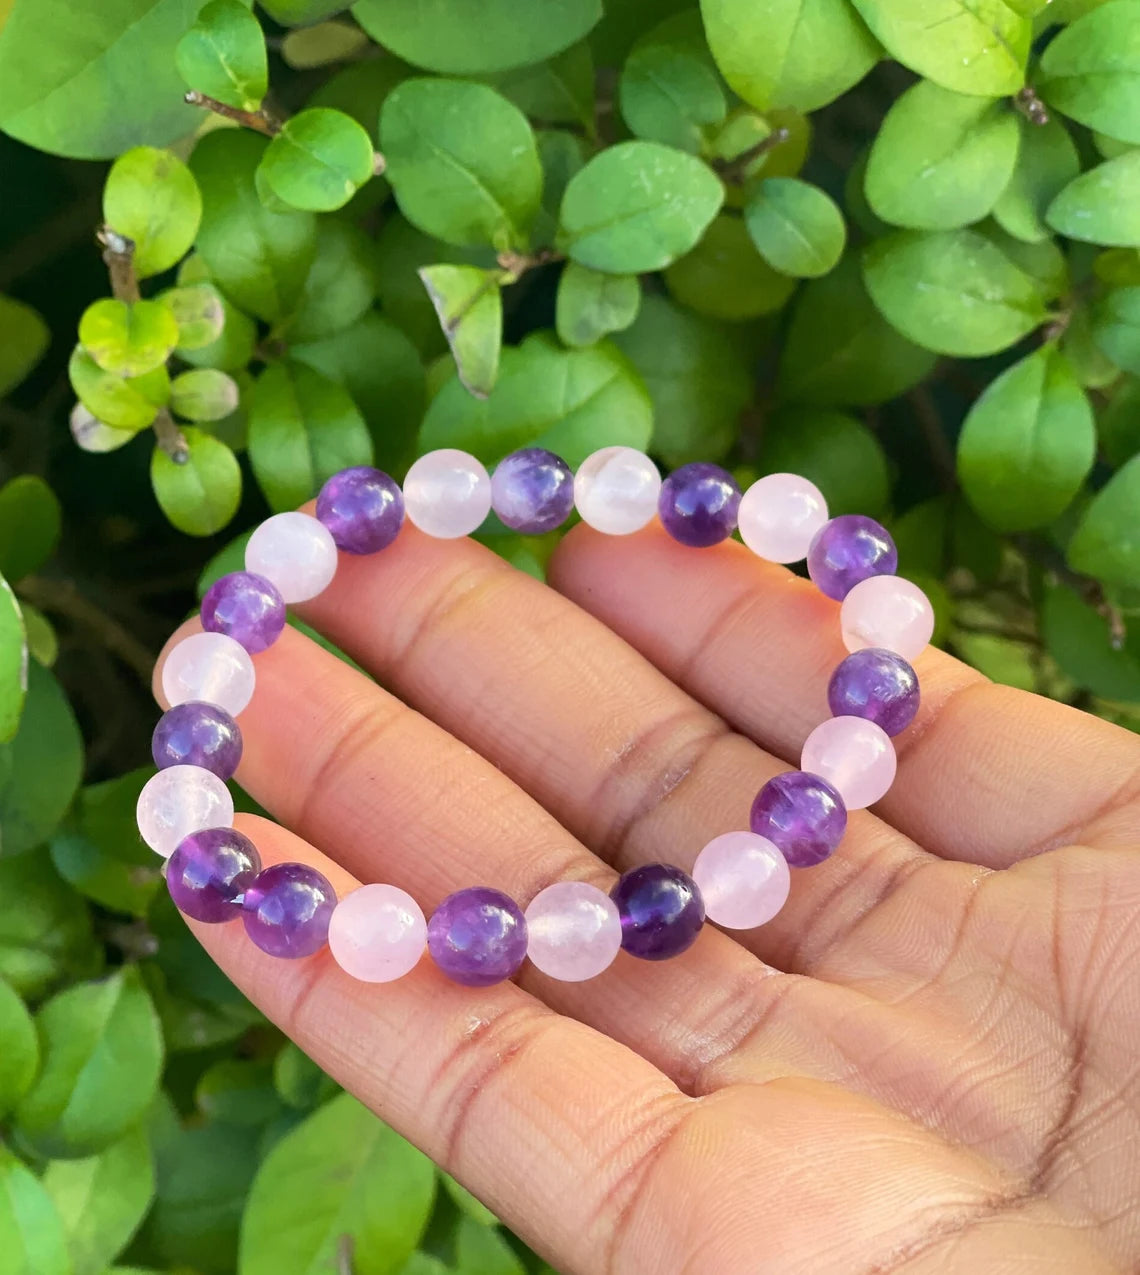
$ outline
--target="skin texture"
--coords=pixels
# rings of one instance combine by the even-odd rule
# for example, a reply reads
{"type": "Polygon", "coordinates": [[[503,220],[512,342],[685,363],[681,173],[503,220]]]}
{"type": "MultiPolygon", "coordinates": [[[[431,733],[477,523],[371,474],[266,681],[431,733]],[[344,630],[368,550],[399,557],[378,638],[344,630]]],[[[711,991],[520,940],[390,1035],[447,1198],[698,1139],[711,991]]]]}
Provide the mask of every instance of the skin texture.
{"type": "MultiPolygon", "coordinates": [[[[769,926],[732,936],[709,926],[688,954],[656,965],[621,955],[608,973],[586,984],[558,984],[525,965],[518,982],[475,991],[448,983],[426,959],[406,978],[380,988],[352,981],[325,953],[294,963],[260,954],[236,926],[191,926],[234,981],[338,1081],[431,1155],[568,1275],[915,1275],[1127,1272],[1140,1262],[1140,738],[1082,713],[990,682],[945,654],[929,649],[917,662],[924,698],[916,722],[898,738],[899,779],[876,810],[855,812],[838,853],[823,865],[794,873],[789,905],[769,926]]],[[[691,551],[656,529],[612,539],[581,526],[566,537],[544,587],[471,541],[436,542],[409,528],[379,556],[342,559],[334,585],[300,612],[376,678],[375,683],[291,629],[257,660],[258,690],[240,720],[247,747],[237,778],[283,826],[239,815],[266,862],[303,859],[327,874],[341,894],[360,882],[389,881],[410,891],[427,911],[460,886],[491,884],[525,903],[552,880],[585,879],[608,889],[617,871],[660,859],[688,868],[707,839],[746,824],[751,799],[764,780],[796,763],[803,738],[826,714],[827,676],[843,656],[836,603],[735,543],[691,551]]]]}

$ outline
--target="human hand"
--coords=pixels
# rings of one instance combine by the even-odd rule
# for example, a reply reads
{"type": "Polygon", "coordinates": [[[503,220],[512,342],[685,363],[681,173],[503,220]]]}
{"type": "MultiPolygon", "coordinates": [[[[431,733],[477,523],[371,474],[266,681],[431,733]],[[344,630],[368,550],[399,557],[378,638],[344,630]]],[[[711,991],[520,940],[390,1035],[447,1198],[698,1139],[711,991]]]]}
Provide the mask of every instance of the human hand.
{"type": "MultiPolygon", "coordinates": [[[[590,1275],[932,1275],[937,1271],[1109,1273],[1140,1263],[1140,1089],[1136,1064],[1140,990],[1140,739],[1097,718],[987,681],[945,654],[929,649],[917,662],[924,699],[917,720],[898,740],[899,778],[876,812],[855,812],[836,855],[794,875],[790,902],[768,926],[731,936],[710,926],[686,955],[658,965],[621,955],[606,975],[582,984],[555,982],[526,965],[517,982],[476,990],[451,984],[426,959],[404,980],[380,986],[352,981],[327,954],[291,962],[262,954],[236,926],[191,925],[231,978],[324,1069],[458,1178],[562,1270],[590,1275]]],[[[379,679],[385,690],[293,629],[257,660],[257,694],[240,720],[247,745],[238,779],[285,827],[239,815],[266,863],[301,859],[321,869],[342,896],[360,882],[384,880],[408,889],[427,911],[455,888],[486,883],[525,903],[552,880],[585,879],[609,889],[614,873],[651,860],[688,866],[707,839],[740,826],[761,783],[797,759],[803,738],[825,716],[828,673],[843,656],[834,605],[809,584],[731,544],[700,552],[677,546],[657,528],[623,539],[576,528],[557,551],[548,589],[472,542],[436,542],[407,527],[395,545],[370,559],[342,558],[334,585],[300,613],[379,679]]]]}

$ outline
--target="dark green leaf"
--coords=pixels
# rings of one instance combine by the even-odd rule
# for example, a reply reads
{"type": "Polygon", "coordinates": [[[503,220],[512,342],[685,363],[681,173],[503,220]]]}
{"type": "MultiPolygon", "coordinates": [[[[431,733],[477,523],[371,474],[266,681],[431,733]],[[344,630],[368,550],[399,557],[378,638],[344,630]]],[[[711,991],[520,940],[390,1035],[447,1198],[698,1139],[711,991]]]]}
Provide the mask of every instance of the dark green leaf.
{"type": "Polygon", "coordinates": [[[202,536],[212,535],[227,525],[236,513],[240,501],[242,481],[240,467],[231,449],[219,440],[195,428],[187,427],[182,430],[188,447],[188,458],[179,465],[157,445],[152,453],[151,480],[156,499],[169,520],[178,529],[189,535],[202,536]]]}
{"type": "Polygon", "coordinates": [[[1136,517],[1140,504],[1140,455],[1127,462],[1096,495],[1085,511],[1068,546],[1068,561],[1075,570],[1085,573],[1106,584],[1134,588],[1140,587],[1140,519],[1136,517]]]}
{"type": "Polygon", "coordinates": [[[357,120],[371,135],[376,128],[380,110],[384,100],[395,86],[415,72],[407,64],[390,55],[379,58],[368,58],[341,68],[314,93],[309,102],[310,106],[337,109],[357,120]]]}
{"type": "Polygon", "coordinates": [[[607,275],[569,261],[563,270],[559,280],[556,303],[556,325],[559,337],[567,345],[578,347],[591,345],[604,336],[628,328],[636,318],[641,301],[640,282],[636,275],[607,275]]]}
{"type": "Polygon", "coordinates": [[[546,62],[503,73],[491,79],[493,86],[530,118],[548,124],[578,124],[592,135],[594,130],[594,87],[595,73],[589,45],[583,42],[575,45],[546,62]]]}
{"type": "Polygon", "coordinates": [[[0,574],[15,582],[41,568],[53,554],[60,534],[62,512],[58,499],[48,484],[38,476],[27,474],[10,479],[0,490],[0,574]]]}
{"type": "Polygon", "coordinates": [[[356,323],[372,305],[375,293],[373,265],[374,249],[368,237],[354,225],[337,219],[322,218],[319,224],[316,256],[305,282],[304,290],[295,313],[282,327],[282,333],[290,343],[319,341],[332,336],[356,323]]]}
{"type": "Polygon", "coordinates": [[[988,221],[977,227],[977,231],[997,247],[1006,258],[1034,280],[1044,301],[1054,301],[1068,292],[1071,284],[1069,264],[1056,239],[1051,237],[1035,244],[1010,236],[996,222],[988,221]]]}
{"type": "Polygon", "coordinates": [[[502,317],[501,271],[480,270],[476,267],[441,264],[422,268],[419,273],[435,308],[454,358],[459,379],[468,391],[478,397],[486,397],[494,386],[498,373],[502,334],[502,317]]]}
{"type": "Polygon", "coordinates": [[[377,237],[375,261],[377,296],[384,314],[409,337],[424,358],[430,358],[446,352],[447,346],[434,309],[418,274],[420,268],[443,261],[489,266],[494,264],[493,253],[456,249],[430,238],[394,212],[388,219],[377,237]]]}
{"type": "Polygon", "coordinates": [[[1101,5],[1055,36],[1043,53],[1037,87],[1050,106],[1109,137],[1133,144],[1140,144],[1140,44],[1134,0],[1119,0],[1101,5]]]}
{"type": "Polygon", "coordinates": [[[144,278],[162,272],[178,262],[189,250],[197,234],[202,213],[202,199],[194,176],[182,161],[168,151],[140,145],[120,155],[111,168],[103,194],[103,216],[108,225],[120,235],[130,239],[134,245],[132,261],[137,277],[144,278]]]}
{"type": "Polygon", "coordinates": [[[27,668],[28,652],[24,618],[19,604],[8,581],[0,574],[0,744],[10,740],[17,734],[27,692],[27,668]]]}
{"type": "Polygon", "coordinates": [[[748,198],[743,214],[750,238],[768,264],[781,273],[797,277],[815,277],[830,272],[842,256],[846,241],[846,229],[842,214],[832,199],[818,187],[791,177],[761,179],[748,198]]]}
{"type": "Polygon", "coordinates": [[[1099,420],[1099,432],[1101,447],[1106,460],[1111,466],[1118,468],[1140,452],[1140,380],[1125,377],[1113,393],[1099,420]]]}
{"type": "Polygon", "coordinates": [[[338,1092],[338,1087],[317,1065],[292,1042],[287,1042],[275,1057],[273,1071],[275,1087],[282,1101],[295,1110],[308,1111],[323,1103],[338,1092]]]}
{"type": "Polygon", "coordinates": [[[7,981],[0,980],[0,1038],[3,1042],[3,1048],[0,1052],[0,1114],[6,1115],[26,1093],[34,1081],[39,1065],[39,1044],[34,1022],[22,999],[7,981]]]}
{"type": "Polygon", "coordinates": [[[549,244],[556,238],[559,211],[566,188],[570,181],[585,165],[588,153],[585,141],[576,135],[562,130],[544,130],[536,136],[543,175],[542,205],[536,220],[532,237],[536,243],[549,244]]]}
{"type": "Polygon", "coordinates": [[[730,214],[722,214],[714,219],[695,248],[670,266],[664,274],[670,293],[679,301],[699,313],[715,319],[735,321],[772,313],[782,307],[794,290],[796,280],[773,269],[760,254],[743,220],[730,214]]]}
{"type": "Polygon", "coordinates": [[[132,303],[106,298],[92,303],[80,318],[79,339],[86,352],[101,369],[128,378],[143,375],[162,365],[178,343],[179,328],[172,312],[160,302],[142,300],[132,303]]]}
{"type": "Polygon", "coordinates": [[[1095,695],[1112,700],[1130,702],[1140,701],[1140,641],[1131,636],[1122,649],[1113,647],[1107,619],[1064,585],[1048,585],[1046,589],[1041,614],[1042,637],[1047,650],[1065,674],[1095,695]]]}
{"type": "Polygon", "coordinates": [[[1074,179],[1054,198],[1047,211],[1047,223],[1056,231],[1073,239],[1110,246],[1140,248],[1140,150],[1134,150],[1108,161],[1074,179]]]}
{"type": "Polygon", "coordinates": [[[16,387],[30,372],[46,352],[50,338],[49,330],[37,311],[22,302],[0,294],[0,398],[16,387]]]}
{"type": "Polygon", "coordinates": [[[266,1061],[223,1058],[211,1066],[201,1075],[195,1090],[195,1099],[200,1110],[212,1120],[235,1125],[263,1126],[283,1111],[283,1103],[274,1086],[272,1065],[266,1061]]]}
{"type": "Polygon", "coordinates": [[[100,421],[117,429],[137,431],[151,424],[159,408],[165,404],[169,395],[169,377],[165,366],[159,366],[141,376],[127,379],[101,369],[81,347],[77,345],[70,359],[68,370],[72,387],[86,408],[100,421]]]}
{"type": "Polygon", "coordinates": [[[330,108],[309,108],[290,118],[272,140],[260,161],[259,173],[276,196],[290,207],[308,211],[329,211],[342,207],[373,174],[374,154],[369,134],[350,116],[330,108]]]}
{"type": "Polygon", "coordinates": [[[767,422],[760,459],[763,473],[790,472],[805,476],[818,486],[826,498],[831,516],[857,512],[874,516],[882,513],[888,501],[889,481],[886,457],[876,436],[858,420],[841,412],[803,408],[785,408],[767,422]]]}
{"type": "Polygon", "coordinates": [[[1094,306],[1091,313],[1091,335],[1098,349],[1117,367],[1140,375],[1140,286],[1110,289],[1094,306]]]}
{"type": "Polygon", "coordinates": [[[622,116],[634,136],[699,154],[704,147],[707,130],[723,122],[727,111],[725,93],[713,67],[696,52],[688,48],[662,43],[647,43],[633,50],[623,69],[619,87],[619,103],[622,116]]]}
{"type": "Polygon", "coordinates": [[[9,982],[19,994],[28,999],[38,999],[61,979],[89,976],[96,967],[97,950],[93,941],[90,915],[84,901],[62,881],[46,853],[36,853],[0,860],[0,976],[9,982]]]}
{"type": "Polygon", "coordinates": [[[1060,348],[1070,363],[1077,378],[1084,387],[1092,389],[1105,389],[1120,378],[1120,369],[1103,351],[1096,342],[1090,312],[1086,307],[1078,307],[1072,314],[1059,342],[1060,348]]]}
{"type": "Polygon", "coordinates": [[[519,1257],[507,1242],[498,1228],[491,1228],[469,1217],[462,1217],[456,1232],[456,1275],[526,1275],[526,1269],[519,1257]]]}
{"type": "Polygon", "coordinates": [[[179,73],[190,88],[232,107],[249,112],[258,110],[268,88],[268,72],[265,40],[259,23],[241,0],[211,0],[201,10],[196,21],[180,40],[176,49],[176,63],[179,73]]]}
{"type": "Polygon", "coordinates": [[[0,1147],[0,1250],[4,1255],[4,1275],[74,1275],[67,1249],[63,1226],[50,1197],[31,1171],[5,1148],[0,1147]]]}
{"type": "Polygon", "coordinates": [[[1052,119],[1043,126],[1020,121],[1021,138],[1017,161],[1012,178],[993,208],[993,216],[1007,233],[1028,242],[1040,242],[1049,238],[1050,232],[1045,220],[1047,210],[1056,195],[1080,173],[1080,161],[1076,147],[1060,120],[1052,119]]]}
{"type": "Polygon", "coordinates": [[[484,1226],[493,1227],[498,1226],[498,1220],[493,1212],[480,1202],[477,1198],[450,1175],[440,1169],[439,1178],[446,1193],[464,1215],[484,1226]]]}

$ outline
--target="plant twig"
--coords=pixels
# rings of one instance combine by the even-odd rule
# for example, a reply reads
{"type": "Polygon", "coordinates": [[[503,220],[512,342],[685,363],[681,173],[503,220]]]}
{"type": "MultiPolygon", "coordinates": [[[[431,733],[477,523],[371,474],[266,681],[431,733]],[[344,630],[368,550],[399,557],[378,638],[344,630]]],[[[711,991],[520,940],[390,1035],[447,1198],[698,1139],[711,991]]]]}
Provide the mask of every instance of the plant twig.
{"type": "Polygon", "coordinates": [[[263,108],[253,112],[232,107],[195,90],[190,90],[185,95],[184,99],[187,104],[204,108],[223,117],[271,137],[276,135],[282,129],[282,123],[263,108]]]}
{"type": "Polygon", "coordinates": [[[1059,582],[1069,587],[1102,616],[1108,625],[1110,642],[1114,650],[1122,650],[1127,636],[1127,626],[1123,614],[1108,598],[1100,582],[1069,567],[1058,549],[1037,537],[1019,535],[1012,538],[1014,544],[1027,558],[1039,564],[1059,582]]]}
{"type": "Polygon", "coordinates": [[[108,225],[103,225],[97,233],[97,239],[103,248],[102,258],[108,269],[112,291],[116,299],[129,303],[140,300],[141,296],[133,262],[135,249],[134,241],[116,232],[108,225]]]}
{"type": "Polygon", "coordinates": [[[930,391],[926,386],[920,385],[910,391],[908,396],[937,469],[941,477],[943,487],[948,491],[954,491],[957,485],[957,474],[954,452],[944,431],[937,409],[930,391]]]}
{"type": "Polygon", "coordinates": [[[543,248],[532,254],[523,254],[512,251],[504,251],[497,256],[497,264],[511,277],[503,282],[515,283],[529,270],[554,262],[565,260],[564,254],[549,248],[543,248]]]}
{"type": "Polygon", "coordinates": [[[716,161],[713,166],[725,182],[740,183],[747,177],[749,168],[759,158],[787,141],[790,136],[790,130],[782,126],[775,129],[767,136],[731,159],[716,161]]]}
{"type": "Polygon", "coordinates": [[[354,1275],[354,1240],[351,1234],[342,1234],[339,1239],[336,1254],[336,1275],[354,1275]]]}
{"type": "Polygon", "coordinates": [[[183,465],[189,458],[189,449],[185,436],[165,406],[158,410],[152,427],[156,436],[157,443],[176,465],[183,465]]]}

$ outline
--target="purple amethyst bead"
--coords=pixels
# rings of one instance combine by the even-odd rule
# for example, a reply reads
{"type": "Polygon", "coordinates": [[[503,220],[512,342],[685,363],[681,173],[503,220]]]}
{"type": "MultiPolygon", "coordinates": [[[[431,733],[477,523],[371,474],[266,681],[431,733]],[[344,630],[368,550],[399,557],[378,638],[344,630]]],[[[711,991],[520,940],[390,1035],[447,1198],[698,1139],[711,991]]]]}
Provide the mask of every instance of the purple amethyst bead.
{"type": "Polygon", "coordinates": [[[325,946],[331,916],[337,901],[332,884],[317,870],[299,863],[279,863],[260,872],[245,890],[242,906],[245,931],[256,946],[271,955],[284,958],[302,958],[313,954],[325,946]]]}
{"type": "Polygon", "coordinates": [[[237,571],[221,577],[207,591],[201,604],[201,620],[205,630],[230,636],[252,654],[265,650],[278,639],[286,623],[286,605],[276,586],[263,576],[248,571],[237,571]]]}
{"type": "Polygon", "coordinates": [[[574,481],[572,471],[560,457],[545,449],[533,447],[516,451],[499,463],[492,477],[492,506],[495,513],[507,527],[525,534],[538,535],[555,529],[567,519],[574,505],[574,481]]]}
{"type": "Polygon", "coordinates": [[[218,706],[199,701],[188,701],[166,711],[157,724],[152,737],[152,757],[159,770],[178,765],[192,765],[209,771],[224,781],[232,777],[241,759],[243,746],[240,728],[232,716],[218,706]]]}
{"type": "Polygon", "coordinates": [[[826,596],[841,602],[856,584],[873,576],[895,574],[898,564],[897,549],[891,536],[883,526],[873,519],[862,515],[843,515],[830,520],[817,532],[810,545],[807,558],[808,573],[813,581],[826,596]]]}
{"type": "Polygon", "coordinates": [[[338,548],[351,554],[362,555],[376,553],[390,545],[397,537],[404,521],[405,509],[402,493],[396,481],[381,470],[366,465],[345,469],[335,474],[324,484],[317,498],[316,516],[331,534],[338,548]]]}
{"type": "Polygon", "coordinates": [[[443,900],[428,922],[427,945],[432,957],[441,970],[455,982],[472,987],[489,986],[511,978],[521,965],[527,952],[527,928],[523,912],[509,896],[488,887],[472,887],[455,892],[443,900]]]}
{"type": "Polygon", "coordinates": [[[895,652],[877,648],[868,648],[854,652],[839,664],[831,677],[828,689],[829,708],[834,716],[854,716],[875,722],[890,736],[896,736],[911,723],[919,707],[920,693],[918,677],[909,662],[895,652]]]}
{"type": "Polygon", "coordinates": [[[213,828],[192,833],[182,840],[167,862],[166,879],[170,895],[180,912],[200,922],[219,923],[235,919],[242,912],[242,897],[261,869],[260,856],[251,840],[232,828],[213,828]]]}
{"type": "Polygon", "coordinates": [[[741,490],[733,477],[720,466],[705,462],[694,462],[678,468],[663,482],[658,505],[660,519],[667,532],[680,543],[693,547],[708,547],[726,540],[735,531],[741,498],[741,490]]]}
{"type": "Polygon", "coordinates": [[[764,785],[753,802],[750,821],[751,831],[774,842],[791,867],[812,867],[828,858],[838,846],[847,825],[847,810],[839,792],[821,777],[801,771],[790,771],[777,776],[764,785]]]}
{"type": "Polygon", "coordinates": [[[611,891],[611,897],[618,908],[622,929],[622,947],[633,956],[648,960],[665,960],[683,953],[695,942],[705,920],[705,908],[699,889],[691,877],[675,866],[649,863],[622,875],[611,891]]]}

